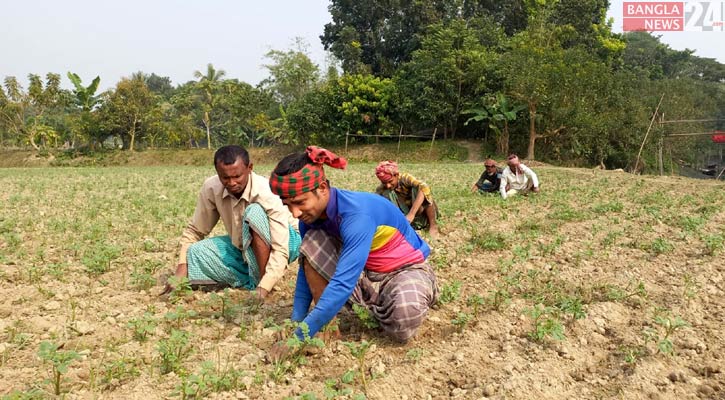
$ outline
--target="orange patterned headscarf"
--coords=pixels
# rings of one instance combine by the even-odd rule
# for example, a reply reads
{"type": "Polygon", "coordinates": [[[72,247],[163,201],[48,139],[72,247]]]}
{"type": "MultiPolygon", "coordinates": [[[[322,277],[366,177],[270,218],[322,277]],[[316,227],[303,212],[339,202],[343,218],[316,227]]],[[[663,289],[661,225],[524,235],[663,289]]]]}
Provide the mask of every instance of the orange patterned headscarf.
{"type": "Polygon", "coordinates": [[[388,159],[387,161],[383,161],[378,164],[375,170],[375,174],[381,182],[386,183],[393,179],[393,177],[399,173],[397,163],[388,159]]]}

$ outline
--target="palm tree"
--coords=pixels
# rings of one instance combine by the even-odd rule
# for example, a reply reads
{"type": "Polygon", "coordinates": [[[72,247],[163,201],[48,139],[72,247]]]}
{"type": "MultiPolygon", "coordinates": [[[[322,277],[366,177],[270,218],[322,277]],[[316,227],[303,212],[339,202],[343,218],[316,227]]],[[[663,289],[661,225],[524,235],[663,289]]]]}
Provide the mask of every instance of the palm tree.
{"type": "Polygon", "coordinates": [[[212,149],[211,140],[211,120],[210,116],[214,106],[214,99],[212,94],[215,86],[227,73],[223,70],[216,70],[213,65],[214,64],[208,63],[206,74],[205,74],[198,70],[194,72],[194,77],[199,79],[198,86],[205,94],[204,109],[204,114],[202,120],[207,132],[207,140],[208,148],[212,149]]]}

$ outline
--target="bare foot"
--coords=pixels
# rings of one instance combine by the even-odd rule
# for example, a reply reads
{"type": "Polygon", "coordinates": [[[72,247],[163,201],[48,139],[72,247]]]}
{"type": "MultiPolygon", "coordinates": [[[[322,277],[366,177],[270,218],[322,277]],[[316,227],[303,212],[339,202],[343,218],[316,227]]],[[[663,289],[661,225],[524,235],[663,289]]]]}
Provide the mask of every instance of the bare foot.
{"type": "Polygon", "coordinates": [[[437,226],[431,226],[429,230],[429,234],[432,240],[433,239],[438,239],[439,235],[439,230],[438,232],[437,226]]]}

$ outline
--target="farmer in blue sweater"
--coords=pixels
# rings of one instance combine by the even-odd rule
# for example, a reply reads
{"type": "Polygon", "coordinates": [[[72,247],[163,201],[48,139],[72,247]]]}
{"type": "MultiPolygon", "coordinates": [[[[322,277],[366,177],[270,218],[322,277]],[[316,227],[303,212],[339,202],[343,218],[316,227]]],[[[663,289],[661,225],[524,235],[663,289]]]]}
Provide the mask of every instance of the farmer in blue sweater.
{"type": "MultiPolygon", "coordinates": [[[[309,328],[310,338],[331,321],[346,303],[358,304],[368,309],[386,333],[404,343],[414,336],[437,297],[436,279],[432,268],[426,260],[430,252],[428,244],[418,236],[399,209],[382,197],[374,194],[348,191],[331,187],[324,174],[323,164],[342,169],[347,161],[324,149],[310,146],[305,153],[292,154],[281,160],[271,175],[270,184],[273,193],[279,195],[294,217],[299,218],[302,241],[300,250],[301,256],[291,320],[304,322],[309,328]]],[[[299,329],[295,334],[302,339],[302,334],[299,329]]]]}

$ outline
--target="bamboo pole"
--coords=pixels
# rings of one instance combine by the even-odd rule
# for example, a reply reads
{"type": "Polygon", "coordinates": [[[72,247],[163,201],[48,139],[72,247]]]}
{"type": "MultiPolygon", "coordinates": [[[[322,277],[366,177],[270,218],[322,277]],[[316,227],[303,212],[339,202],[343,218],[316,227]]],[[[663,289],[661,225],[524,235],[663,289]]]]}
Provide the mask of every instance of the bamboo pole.
{"type": "Polygon", "coordinates": [[[399,156],[401,140],[402,139],[403,125],[401,124],[399,132],[399,137],[397,149],[397,155],[399,156]]]}
{"type": "Polygon", "coordinates": [[[705,132],[703,133],[681,133],[671,134],[667,135],[667,137],[684,136],[690,136],[709,135],[714,135],[714,133],[712,132],[705,132]]]}
{"type": "Polygon", "coordinates": [[[434,130],[433,134],[430,148],[429,153],[429,157],[432,153],[432,151],[436,135],[437,131],[437,126],[434,130]]]}
{"type": "Polygon", "coordinates": [[[725,167],[723,167],[721,171],[715,179],[717,180],[721,179],[720,178],[723,174],[724,171],[725,173],[725,167]]]}
{"type": "Polygon", "coordinates": [[[636,159],[635,164],[633,168],[633,172],[636,172],[638,166],[641,158],[641,154],[649,133],[658,113],[659,109],[660,106],[665,94],[663,93],[654,112],[650,123],[643,140],[636,159]]]}
{"type": "Polygon", "coordinates": [[[661,137],[658,143],[658,157],[659,175],[662,176],[664,175],[663,156],[663,140],[661,137]]]}
{"type": "Polygon", "coordinates": [[[683,123],[704,122],[710,122],[725,121],[725,119],[700,119],[698,120],[673,120],[660,122],[663,124],[678,123],[683,123]]]}

